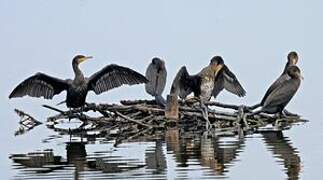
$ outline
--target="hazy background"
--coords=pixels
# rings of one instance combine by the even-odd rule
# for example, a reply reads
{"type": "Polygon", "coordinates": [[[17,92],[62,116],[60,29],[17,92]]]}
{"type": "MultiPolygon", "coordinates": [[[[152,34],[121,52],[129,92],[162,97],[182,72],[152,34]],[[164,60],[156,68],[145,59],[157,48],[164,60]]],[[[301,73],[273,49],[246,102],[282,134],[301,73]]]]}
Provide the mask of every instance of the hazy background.
{"type": "MultiPolygon", "coordinates": [[[[70,60],[77,54],[92,55],[94,59],[81,65],[82,70],[89,76],[111,62],[130,67],[143,74],[152,57],[157,56],[165,60],[168,71],[168,80],[165,95],[177,70],[183,65],[187,66],[189,72],[196,73],[209,62],[210,58],[215,55],[222,55],[225,62],[237,76],[247,91],[247,98],[240,99],[228,93],[222,93],[218,101],[240,104],[252,104],[260,100],[269,85],[281,73],[289,51],[294,50],[298,52],[300,57],[299,64],[303,72],[305,80],[296,96],[287,108],[303,115],[311,122],[303,126],[297,127],[287,133],[299,150],[304,166],[302,177],[306,179],[317,179],[323,166],[322,143],[323,134],[322,111],[322,63],[323,1],[287,0],[283,1],[277,0],[266,1],[248,0],[243,1],[221,0],[207,0],[201,1],[181,0],[177,1],[167,0],[156,1],[148,0],[127,1],[61,0],[50,1],[38,0],[21,1],[11,0],[0,0],[0,48],[1,66],[0,77],[1,82],[0,97],[2,102],[1,149],[0,163],[1,175],[5,177],[11,176],[8,154],[44,148],[39,143],[42,137],[38,132],[32,132],[26,136],[14,138],[13,133],[17,125],[18,117],[13,113],[13,108],[20,108],[34,115],[42,121],[50,114],[39,105],[46,103],[53,105],[65,99],[65,93],[49,101],[31,98],[8,100],[9,93],[19,82],[38,71],[46,72],[51,75],[63,78],[73,77],[70,60]]],[[[99,96],[89,93],[88,102],[116,102],[121,99],[134,99],[151,98],[143,92],[143,85],[135,87],[117,89],[99,96]]],[[[267,164],[256,155],[244,159],[238,166],[246,167],[254,163],[267,164]]],[[[239,173],[248,172],[247,168],[232,172],[232,177],[239,178],[239,173]]],[[[270,177],[271,171],[267,172],[258,165],[261,176],[270,177]]],[[[258,149],[257,145],[251,146],[247,149],[258,149]]]]}

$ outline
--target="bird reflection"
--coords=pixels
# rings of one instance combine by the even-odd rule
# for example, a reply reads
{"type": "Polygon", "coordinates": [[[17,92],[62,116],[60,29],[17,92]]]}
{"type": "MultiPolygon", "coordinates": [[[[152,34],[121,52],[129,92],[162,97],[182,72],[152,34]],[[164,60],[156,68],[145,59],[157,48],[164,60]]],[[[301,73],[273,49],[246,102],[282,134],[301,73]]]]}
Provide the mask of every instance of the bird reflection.
{"type": "Polygon", "coordinates": [[[74,175],[75,179],[79,179],[79,172],[84,171],[87,165],[86,158],[87,154],[86,152],[85,143],[81,142],[69,142],[65,144],[67,145],[66,146],[67,160],[69,164],[74,164],[75,168],[75,170],[74,175]]]}
{"type": "Polygon", "coordinates": [[[238,154],[242,152],[242,148],[244,147],[244,139],[239,139],[230,141],[226,141],[224,145],[221,142],[221,137],[210,138],[203,136],[202,135],[201,142],[201,165],[204,166],[209,167],[215,171],[217,175],[222,175],[226,172],[230,165],[232,165],[235,159],[237,159],[238,154]]]}
{"type": "Polygon", "coordinates": [[[166,170],[167,166],[166,158],[164,153],[163,152],[163,144],[161,140],[157,140],[154,147],[153,151],[146,151],[145,155],[146,159],[146,165],[147,169],[151,169],[155,170],[155,173],[159,174],[166,170]]]}
{"type": "Polygon", "coordinates": [[[288,178],[288,179],[293,180],[298,180],[301,168],[301,159],[296,148],[293,147],[289,139],[283,135],[282,131],[267,131],[261,133],[268,150],[272,152],[274,156],[281,165],[284,165],[285,171],[288,178]]]}
{"type": "Polygon", "coordinates": [[[179,163],[178,166],[183,167],[189,166],[189,159],[197,159],[202,167],[208,167],[214,170],[215,174],[220,176],[225,175],[229,167],[234,162],[244,146],[244,140],[240,139],[231,141],[226,141],[226,144],[221,143],[221,137],[214,138],[210,138],[203,135],[186,138],[185,135],[180,135],[179,130],[175,129],[166,131],[166,135],[167,151],[173,151],[176,161],[179,163]]]}
{"type": "Polygon", "coordinates": [[[166,131],[166,137],[167,151],[172,151],[175,156],[176,161],[180,164],[177,165],[180,167],[187,167],[190,165],[187,163],[189,159],[199,159],[200,155],[201,154],[197,152],[201,150],[200,149],[199,143],[194,143],[194,139],[190,139],[180,138],[180,136],[179,129],[175,128],[176,129],[170,129],[166,131]]]}
{"type": "MultiPolygon", "coordinates": [[[[40,175],[44,179],[48,179],[53,171],[64,170],[60,177],[68,177],[72,176],[76,179],[82,179],[85,175],[93,176],[97,176],[103,179],[110,176],[124,175],[128,173],[132,173],[132,170],[138,170],[134,175],[147,175],[151,178],[156,176],[160,177],[168,173],[169,168],[173,163],[168,161],[174,161],[178,165],[174,172],[180,172],[180,177],[191,178],[189,172],[193,169],[198,168],[202,170],[207,169],[205,176],[211,177],[224,178],[230,175],[229,170],[240,158],[237,158],[245,148],[247,138],[240,139],[235,136],[227,137],[211,137],[178,128],[175,128],[166,130],[165,139],[155,140],[154,147],[146,149],[144,162],[139,158],[134,156],[129,159],[125,156],[115,155],[112,152],[124,149],[128,153],[133,153],[132,149],[117,148],[112,151],[88,152],[87,145],[96,139],[84,133],[77,132],[73,137],[73,141],[65,142],[66,155],[56,155],[52,150],[48,150],[23,154],[15,154],[10,157],[15,163],[13,166],[20,171],[16,177],[28,177],[31,179],[40,175]],[[84,141],[75,140],[75,136],[79,139],[85,138],[84,141]],[[164,151],[165,143],[168,155],[164,151]],[[173,158],[169,158],[168,154],[172,154],[173,158]],[[88,137],[91,137],[89,141],[88,137]]],[[[260,132],[262,136],[267,148],[273,155],[278,164],[283,166],[288,179],[295,180],[299,179],[302,164],[297,149],[293,147],[289,139],[283,135],[281,131],[267,131],[260,132]]],[[[253,165],[257,168],[257,164],[253,165]]]]}

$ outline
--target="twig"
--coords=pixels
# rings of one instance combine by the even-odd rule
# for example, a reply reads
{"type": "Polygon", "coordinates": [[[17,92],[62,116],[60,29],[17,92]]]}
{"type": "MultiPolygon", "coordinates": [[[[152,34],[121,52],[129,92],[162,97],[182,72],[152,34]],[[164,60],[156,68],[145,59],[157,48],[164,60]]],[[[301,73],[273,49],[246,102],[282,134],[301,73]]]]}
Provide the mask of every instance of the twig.
{"type": "Polygon", "coordinates": [[[205,105],[211,106],[215,106],[223,108],[227,108],[236,110],[240,110],[238,109],[242,106],[233,105],[231,104],[227,104],[216,102],[211,101],[209,102],[205,102],[205,105]]]}
{"type": "Polygon", "coordinates": [[[44,107],[48,109],[50,109],[63,114],[66,112],[59,109],[52,107],[48,105],[41,105],[44,107]]]}
{"type": "Polygon", "coordinates": [[[116,111],[115,113],[119,116],[126,120],[127,120],[136,124],[140,125],[144,127],[149,128],[154,127],[140,122],[129,117],[120,113],[121,112],[116,111]]]}

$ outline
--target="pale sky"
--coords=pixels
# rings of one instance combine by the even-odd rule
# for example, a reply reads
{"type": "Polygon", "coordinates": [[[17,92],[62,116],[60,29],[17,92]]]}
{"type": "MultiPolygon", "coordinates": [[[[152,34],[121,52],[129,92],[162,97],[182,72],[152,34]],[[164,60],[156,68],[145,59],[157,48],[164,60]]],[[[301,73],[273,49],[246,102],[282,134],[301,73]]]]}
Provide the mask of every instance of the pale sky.
{"type": "MultiPolygon", "coordinates": [[[[318,121],[322,115],[322,60],[321,56],[323,37],[323,1],[317,0],[308,1],[304,0],[272,0],[268,1],[250,0],[241,1],[223,0],[205,0],[201,1],[185,0],[163,0],[159,1],[147,0],[120,0],[116,1],[108,0],[27,0],[0,0],[0,34],[1,70],[0,75],[1,81],[0,98],[5,104],[2,121],[9,121],[4,128],[9,129],[16,127],[16,117],[12,110],[17,107],[33,112],[39,112],[41,117],[46,117],[46,113],[39,106],[44,103],[53,104],[62,101],[65,97],[61,95],[54,99],[54,102],[37,99],[28,98],[9,101],[7,98],[11,90],[22,80],[39,71],[45,72],[51,75],[63,78],[72,78],[71,60],[75,54],[81,54],[94,56],[93,61],[86,62],[81,67],[84,72],[88,76],[110,63],[114,63],[130,67],[143,74],[152,57],[158,56],[165,60],[168,71],[168,80],[164,95],[168,93],[172,79],[177,71],[182,65],[186,65],[189,72],[195,73],[208,64],[211,57],[215,55],[221,55],[226,63],[236,75],[247,91],[247,98],[241,99],[228,93],[221,94],[218,101],[240,104],[251,104],[260,100],[268,87],[281,73],[286,61],[286,57],[289,51],[294,50],[298,52],[300,57],[299,65],[304,75],[305,79],[299,92],[288,107],[293,110],[318,121]],[[313,112],[319,112],[313,116],[313,112]]],[[[96,97],[93,92],[88,95],[89,101],[117,101],[121,99],[135,99],[150,98],[144,91],[143,85],[129,88],[121,88],[96,97]]],[[[12,138],[11,131],[1,137],[3,141],[7,141],[8,137],[12,138]]],[[[9,147],[7,151],[14,149],[9,147]]]]}

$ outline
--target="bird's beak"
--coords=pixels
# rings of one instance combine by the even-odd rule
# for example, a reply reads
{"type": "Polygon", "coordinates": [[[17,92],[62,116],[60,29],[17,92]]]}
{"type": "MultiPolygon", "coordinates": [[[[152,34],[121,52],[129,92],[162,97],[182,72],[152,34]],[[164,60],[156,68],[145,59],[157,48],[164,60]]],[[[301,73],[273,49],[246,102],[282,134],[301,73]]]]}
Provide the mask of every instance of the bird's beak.
{"type": "Polygon", "coordinates": [[[80,63],[81,63],[89,59],[90,59],[94,58],[91,56],[87,56],[85,57],[80,59],[80,63]]]}

